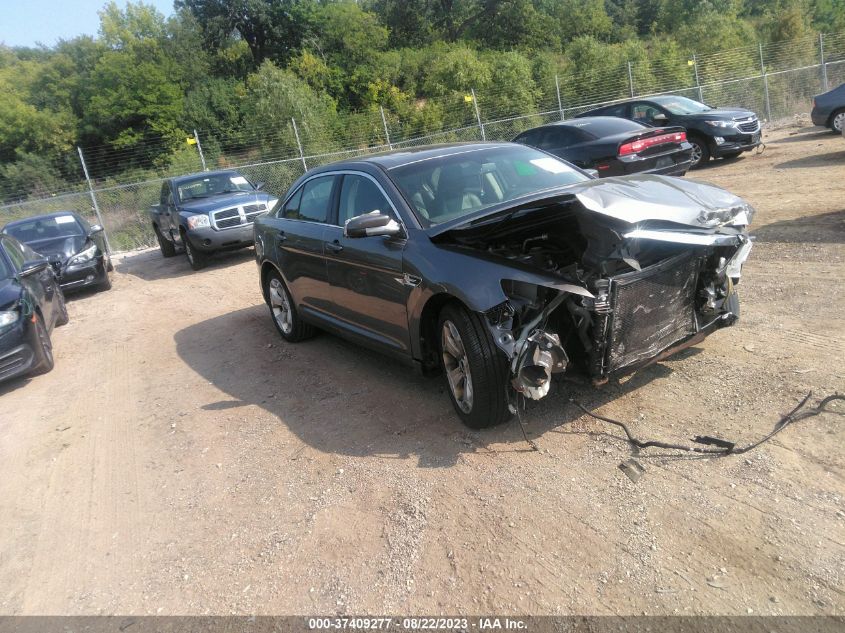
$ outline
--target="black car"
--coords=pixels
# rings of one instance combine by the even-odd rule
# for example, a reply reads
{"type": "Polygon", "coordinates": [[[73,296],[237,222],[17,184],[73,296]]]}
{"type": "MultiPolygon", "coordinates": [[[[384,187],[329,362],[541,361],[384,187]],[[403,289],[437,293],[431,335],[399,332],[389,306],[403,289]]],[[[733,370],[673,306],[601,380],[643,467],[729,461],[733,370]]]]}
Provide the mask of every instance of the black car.
{"type": "Polygon", "coordinates": [[[63,295],[48,260],[8,235],[0,235],[0,381],[27,374],[40,374],[50,371],[54,364],[50,334],[55,326],[67,324],[68,316],[63,295]]]}
{"type": "Polygon", "coordinates": [[[596,170],[599,177],[615,176],[636,173],[651,173],[678,176],[683,176],[691,166],[692,146],[687,142],[685,129],[679,127],[669,128],[652,128],[636,122],[608,116],[596,116],[549,124],[522,132],[513,141],[541,149],[582,168],[596,170]]]}
{"type": "Polygon", "coordinates": [[[714,108],[683,96],[656,96],[645,99],[637,99],[599,108],[583,113],[578,117],[595,116],[614,116],[632,120],[650,126],[680,126],[686,129],[688,140],[692,146],[692,167],[707,163],[711,157],[731,158],[758,147],[761,141],[761,125],[755,113],[744,109],[714,108]]]}
{"type": "Polygon", "coordinates": [[[278,332],[289,342],[306,339],[318,326],[428,371],[443,369],[456,412],[469,427],[485,427],[505,420],[521,396],[539,400],[549,392],[551,373],[582,372],[598,383],[662,358],[737,320],[740,308],[735,288],[751,246],[746,230],[754,210],[742,200],[715,186],[651,174],[598,179],[544,152],[519,144],[480,143],[436,146],[390,152],[319,167],[301,176],[271,212],[255,220],[255,246],[260,285],[278,332]]]}
{"type": "Polygon", "coordinates": [[[811,117],[812,121],[815,125],[828,127],[833,131],[837,133],[845,133],[845,83],[836,88],[815,97],[813,101],[813,108],[811,112],[811,117]]]}
{"type": "Polygon", "coordinates": [[[112,288],[109,273],[113,268],[105,243],[103,228],[98,225],[91,225],[77,213],[69,211],[64,211],[45,215],[36,216],[8,223],[2,230],[3,234],[11,235],[48,259],[63,289],[68,290],[93,286],[106,290],[112,288]]]}

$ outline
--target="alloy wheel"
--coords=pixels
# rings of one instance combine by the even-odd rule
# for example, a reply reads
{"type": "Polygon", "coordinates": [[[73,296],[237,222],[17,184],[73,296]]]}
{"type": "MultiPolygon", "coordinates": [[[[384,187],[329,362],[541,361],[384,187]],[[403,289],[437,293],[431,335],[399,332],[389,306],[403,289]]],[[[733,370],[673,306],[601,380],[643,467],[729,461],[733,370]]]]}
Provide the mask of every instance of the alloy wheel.
{"type": "Polygon", "coordinates": [[[289,296],[281,281],[274,277],[270,282],[269,296],[270,298],[270,304],[275,321],[283,333],[290,334],[293,328],[293,316],[289,296]]]}
{"type": "Polygon", "coordinates": [[[841,133],[845,124],[845,112],[840,112],[834,117],[832,122],[834,130],[841,133]]]}
{"type": "Polygon", "coordinates": [[[692,166],[695,166],[699,164],[702,158],[703,154],[702,148],[698,143],[693,141],[691,144],[692,148],[691,154],[692,166]]]}
{"type": "Polygon", "coordinates": [[[451,321],[447,320],[443,322],[441,337],[442,358],[449,386],[455,401],[464,413],[470,413],[473,406],[473,388],[469,362],[464,345],[457,327],[451,321]]]}

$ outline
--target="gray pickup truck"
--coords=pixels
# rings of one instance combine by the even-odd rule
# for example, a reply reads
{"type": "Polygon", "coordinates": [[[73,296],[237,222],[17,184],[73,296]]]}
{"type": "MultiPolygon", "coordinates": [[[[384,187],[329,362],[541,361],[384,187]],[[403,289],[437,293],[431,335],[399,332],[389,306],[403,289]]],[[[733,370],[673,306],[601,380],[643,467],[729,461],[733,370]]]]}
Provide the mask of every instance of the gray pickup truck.
{"type": "Polygon", "coordinates": [[[253,220],[276,205],[277,198],[260,190],[261,183],[254,185],[236,171],[227,170],[199,173],[168,179],[162,185],[159,203],[152,206],[149,211],[153,227],[163,257],[172,257],[179,251],[184,251],[192,268],[197,271],[206,265],[211,254],[218,251],[239,249],[253,244],[253,220]]]}

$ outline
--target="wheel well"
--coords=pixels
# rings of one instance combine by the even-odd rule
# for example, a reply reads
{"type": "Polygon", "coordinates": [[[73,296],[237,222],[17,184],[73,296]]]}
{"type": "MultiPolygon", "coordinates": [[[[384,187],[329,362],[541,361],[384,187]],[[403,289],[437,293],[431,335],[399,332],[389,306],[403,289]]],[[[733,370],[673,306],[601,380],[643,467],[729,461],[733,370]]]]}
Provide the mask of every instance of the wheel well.
{"type": "Polygon", "coordinates": [[[711,148],[712,140],[704,134],[697,131],[687,131],[687,137],[691,139],[695,139],[707,145],[708,149],[711,148]]]}
{"type": "Polygon", "coordinates": [[[265,260],[261,266],[260,274],[261,290],[266,302],[268,299],[266,288],[266,284],[267,278],[270,272],[276,270],[275,266],[270,262],[265,260]]]}
{"type": "Polygon", "coordinates": [[[429,298],[422,311],[420,319],[420,345],[422,356],[423,366],[426,371],[436,372],[439,368],[437,337],[437,325],[440,313],[447,304],[454,303],[463,306],[462,302],[452,295],[445,293],[440,293],[429,298]]]}

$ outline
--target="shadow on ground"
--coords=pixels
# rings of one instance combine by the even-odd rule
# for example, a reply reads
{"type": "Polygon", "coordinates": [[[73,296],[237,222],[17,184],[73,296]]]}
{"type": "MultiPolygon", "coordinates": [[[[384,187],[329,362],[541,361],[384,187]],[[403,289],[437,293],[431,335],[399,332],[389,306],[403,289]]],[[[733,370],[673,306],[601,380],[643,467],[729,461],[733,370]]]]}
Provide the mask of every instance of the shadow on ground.
{"type": "Polygon", "coordinates": [[[831,129],[818,126],[809,126],[801,128],[787,136],[779,139],[769,141],[764,138],[764,142],[768,145],[775,145],[799,142],[808,142],[820,140],[828,137],[832,135],[831,129]]]}
{"type": "Polygon", "coordinates": [[[752,231],[757,241],[762,242],[803,243],[817,242],[832,243],[845,243],[845,209],[835,212],[786,220],[769,224],[752,231]]]}
{"type": "MultiPolygon", "coordinates": [[[[462,426],[451,406],[442,377],[421,377],[411,368],[325,333],[298,344],[289,344],[279,339],[264,304],[220,316],[180,330],[174,336],[179,356],[202,377],[228,395],[225,399],[204,405],[203,409],[237,414],[238,409],[254,404],[271,414],[310,447],[321,452],[355,456],[376,456],[386,459],[418,458],[419,467],[448,467],[456,464],[462,453],[489,453],[529,451],[516,419],[490,430],[474,431],[462,426]]],[[[673,371],[665,365],[656,365],[640,371],[621,384],[612,383],[599,390],[583,384],[558,383],[550,396],[538,402],[529,402],[523,417],[529,437],[538,438],[553,430],[559,430],[583,415],[568,399],[574,398],[594,409],[673,371]]]]}
{"type": "Polygon", "coordinates": [[[813,154],[796,159],[779,163],[774,165],[774,169],[786,169],[841,166],[845,172],[845,139],[843,139],[842,145],[843,149],[840,151],[829,152],[824,154],[813,154]]]}
{"type": "Polygon", "coordinates": [[[115,262],[116,272],[132,275],[147,281],[152,281],[184,277],[194,275],[200,275],[207,271],[217,268],[236,265],[254,258],[254,250],[250,248],[216,253],[208,260],[208,266],[200,271],[192,270],[185,255],[181,253],[169,258],[164,258],[158,249],[130,254],[115,262]]]}

